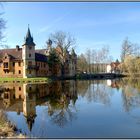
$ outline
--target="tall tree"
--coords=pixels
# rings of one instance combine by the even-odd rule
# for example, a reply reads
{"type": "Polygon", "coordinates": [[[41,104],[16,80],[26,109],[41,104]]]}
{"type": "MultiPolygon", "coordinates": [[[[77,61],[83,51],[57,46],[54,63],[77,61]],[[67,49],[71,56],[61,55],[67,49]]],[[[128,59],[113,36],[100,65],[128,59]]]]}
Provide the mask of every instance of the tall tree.
{"type": "Polygon", "coordinates": [[[133,56],[131,55],[135,56],[138,55],[139,50],[139,46],[136,44],[131,43],[128,39],[127,37],[123,42],[121,52],[121,61],[124,62],[125,57],[128,56],[133,56]]]}
{"type": "Polygon", "coordinates": [[[77,66],[79,71],[82,72],[86,72],[87,70],[87,65],[88,65],[85,57],[84,54],[80,54],[82,55],[79,55],[77,59],[78,59],[77,62],[77,66]]]}
{"type": "Polygon", "coordinates": [[[76,43],[75,38],[71,35],[69,34],[71,33],[67,33],[62,31],[58,31],[50,35],[50,39],[52,40],[54,47],[58,48],[58,51],[62,67],[62,77],[64,73],[64,65],[66,60],[65,60],[67,53],[70,49],[74,48],[76,43]]]}
{"type": "Polygon", "coordinates": [[[86,54],[86,58],[88,65],[88,72],[91,73],[91,50],[89,49],[87,49],[86,54]]]}
{"type": "Polygon", "coordinates": [[[71,37],[73,36],[69,34],[71,33],[67,33],[62,31],[58,31],[50,35],[50,39],[51,39],[55,47],[60,47],[61,51],[61,56],[64,57],[64,52],[65,50],[69,51],[70,49],[75,47],[76,41],[74,37],[71,37]]]}
{"type": "Polygon", "coordinates": [[[91,52],[92,50],[91,55],[91,64],[92,62],[91,69],[92,73],[96,72],[95,71],[95,60],[96,50],[92,49],[91,52]]]}
{"type": "Polygon", "coordinates": [[[52,73],[52,75],[57,75],[57,67],[60,63],[59,57],[58,56],[54,48],[51,48],[50,53],[49,57],[48,55],[48,60],[49,68],[51,69],[52,73]]]}
{"type": "MultiPolygon", "coordinates": [[[[3,13],[1,11],[0,16],[0,46],[3,47],[2,40],[4,37],[3,30],[4,32],[6,22],[5,21],[3,17],[2,18],[3,13]]],[[[0,8],[2,11],[2,3],[0,3],[0,8]]],[[[7,45],[6,44],[6,46],[7,46],[7,45]]]]}

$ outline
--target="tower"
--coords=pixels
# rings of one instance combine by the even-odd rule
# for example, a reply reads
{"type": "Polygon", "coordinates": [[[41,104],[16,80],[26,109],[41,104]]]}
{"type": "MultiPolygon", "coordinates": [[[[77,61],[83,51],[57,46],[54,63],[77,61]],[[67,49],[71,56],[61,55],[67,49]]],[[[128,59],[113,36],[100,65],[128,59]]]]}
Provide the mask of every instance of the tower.
{"type": "Polygon", "coordinates": [[[52,42],[49,38],[47,42],[46,41],[47,45],[47,49],[46,54],[48,57],[50,54],[50,53],[52,46],[52,42]]]}
{"type": "Polygon", "coordinates": [[[31,131],[33,125],[36,117],[36,93],[35,95],[36,91],[36,85],[28,84],[23,84],[23,91],[24,95],[23,106],[23,113],[26,120],[26,122],[30,131],[31,131]]]}
{"type": "Polygon", "coordinates": [[[22,46],[23,46],[22,51],[23,67],[23,78],[34,77],[36,76],[36,72],[35,59],[35,43],[33,41],[33,37],[31,35],[29,27],[28,26],[28,30],[25,38],[24,43],[22,46]]]}

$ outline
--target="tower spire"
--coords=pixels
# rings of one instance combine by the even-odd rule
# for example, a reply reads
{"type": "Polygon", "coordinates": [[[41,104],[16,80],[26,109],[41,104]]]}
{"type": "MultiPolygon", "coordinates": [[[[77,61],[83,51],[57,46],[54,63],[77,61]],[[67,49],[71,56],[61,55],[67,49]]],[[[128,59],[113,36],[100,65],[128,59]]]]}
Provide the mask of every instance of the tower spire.
{"type": "Polygon", "coordinates": [[[31,35],[29,25],[28,23],[28,32],[27,30],[26,38],[32,38],[31,35]]]}
{"type": "Polygon", "coordinates": [[[31,35],[29,25],[28,23],[28,28],[27,33],[25,39],[25,41],[23,45],[31,45],[35,46],[35,43],[33,41],[33,37],[31,35]]]}

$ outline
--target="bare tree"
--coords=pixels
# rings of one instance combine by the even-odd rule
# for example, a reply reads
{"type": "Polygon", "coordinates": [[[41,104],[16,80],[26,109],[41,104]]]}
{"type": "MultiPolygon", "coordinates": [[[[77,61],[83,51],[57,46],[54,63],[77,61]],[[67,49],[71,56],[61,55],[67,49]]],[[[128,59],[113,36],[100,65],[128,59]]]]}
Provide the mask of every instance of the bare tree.
{"type": "Polygon", "coordinates": [[[127,37],[123,42],[121,52],[121,61],[124,62],[125,57],[128,56],[134,55],[138,55],[139,50],[139,46],[136,44],[131,43],[128,39],[127,37]]]}
{"type": "Polygon", "coordinates": [[[61,50],[60,49],[61,53],[60,51],[62,57],[64,57],[64,53],[65,51],[69,51],[70,49],[75,47],[76,42],[75,38],[70,35],[70,33],[66,33],[62,31],[58,31],[50,35],[50,38],[54,44],[55,47],[59,47],[61,50]]]}
{"type": "Polygon", "coordinates": [[[93,74],[95,71],[95,60],[96,50],[92,49],[91,56],[91,61],[92,65],[91,63],[91,70],[93,74]]]}
{"type": "Polygon", "coordinates": [[[91,73],[91,50],[89,49],[87,49],[86,54],[86,58],[88,65],[88,72],[91,73]]]}
{"type": "Polygon", "coordinates": [[[85,53],[84,55],[86,59],[87,63],[88,64],[84,66],[87,67],[87,70],[89,73],[94,72],[98,72],[96,73],[101,72],[105,72],[106,68],[106,64],[111,62],[113,58],[111,57],[113,56],[109,55],[110,51],[109,53],[109,46],[104,45],[101,49],[98,50],[94,49],[90,49],[88,48],[85,53]]]}
{"type": "Polygon", "coordinates": [[[87,71],[87,65],[88,65],[84,54],[80,54],[82,55],[78,56],[77,63],[78,70],[81,72],[83,72],[87,71]]]}
{"type": "Polygon", "coordinates": [[[66,33],[62,31],[58,31],[50,35],[50,39],[52,40],[54,47],[55,47],[57,48],[58,46],[58,52],[59,54],[62,66],[62,74],[63,76],[64,64],[66,60],[65,57],[66,59],[67,52],[71,51],[70,50],[70,49],[75,48],[76,41],[74,37],[71,35],[69,34],[71,33],[66,33]]]}
{"type": "MultiPolygon", "coordinates": [[[[1,47],[4,47],[5,45],[4,46],[2,40],[4,38],[3,32],[5,28],[5,24],[7,23],[5,21],[2,16],[3,15],[3,13],[0,13],[0,45],[1,47]]],[[[2,3],[0,3],[0,9],[2,9],[2,7],[3,6],[2,3]]],[[[7,46],[7,45],[6,45],[7,46]]]]}

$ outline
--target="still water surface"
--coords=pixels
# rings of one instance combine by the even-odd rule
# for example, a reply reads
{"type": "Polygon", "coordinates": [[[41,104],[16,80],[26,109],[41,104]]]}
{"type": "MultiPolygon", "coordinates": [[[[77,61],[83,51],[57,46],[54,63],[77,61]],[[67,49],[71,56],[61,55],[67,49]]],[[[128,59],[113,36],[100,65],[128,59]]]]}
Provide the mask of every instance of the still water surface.
{"type": "Polygon", "coordinates": [[[15,123],[20,130],[29,137],[42,138],[140,138],[140,80],[136,80],[120,79],[121,80],[87,81],[56,81],[52,83],[48,84],[6,84],[0,85],[0,91],[1,95],[0,108],[1,109],[5,110],[10,120],[15,123]]]}

